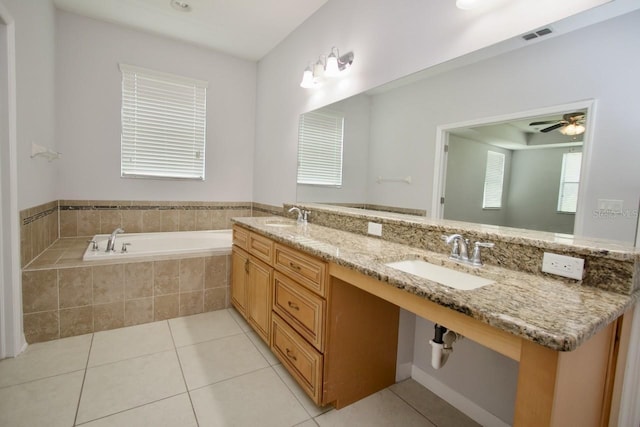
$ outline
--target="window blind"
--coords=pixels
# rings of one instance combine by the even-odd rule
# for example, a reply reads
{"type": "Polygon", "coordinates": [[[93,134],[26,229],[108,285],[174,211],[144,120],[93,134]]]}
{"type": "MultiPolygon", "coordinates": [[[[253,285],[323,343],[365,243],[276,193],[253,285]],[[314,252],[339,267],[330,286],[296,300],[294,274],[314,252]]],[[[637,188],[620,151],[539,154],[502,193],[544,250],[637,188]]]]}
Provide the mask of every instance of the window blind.
{"type": "Polygon", "coordinates": [[[581,151],[575,153],[564,153],[563,155],[561,175],[558,202],[558,212],[576,213],[578,192],[579,187],[582,155],[581,151]]]}
{"type": "Polygon", "coordinates": [[[301,114],[299,125],[298,166],[297,183],[338,187],[342,185],[343,139],[344,118],[342,114],[337,112],[329,112],[325,110],[301,114]]]}
{"type": "Polygon", "coordinates": [[[502,207],[502,197],[504,176],[505,156],[503,153],[488,151],[487,154],[487,160],[485,176],[483,199],[483,209],[498,209],[502,207]]]}
{"type": "Polygon", "coordinates": [[[120,64],[122,74],[121,145],[121,177],[176,178],[205,180],[206,95],[207,82],[187,78],[128,65],[120,64]]]}

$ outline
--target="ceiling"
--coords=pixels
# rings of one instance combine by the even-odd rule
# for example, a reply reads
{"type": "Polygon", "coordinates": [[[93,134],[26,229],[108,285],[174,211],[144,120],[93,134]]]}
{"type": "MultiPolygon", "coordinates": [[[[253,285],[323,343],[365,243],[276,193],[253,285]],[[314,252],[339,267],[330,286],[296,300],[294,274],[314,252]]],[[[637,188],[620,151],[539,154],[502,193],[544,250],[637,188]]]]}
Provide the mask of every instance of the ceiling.
{"type": "Polygon", "coordinates": [[[325,3],[328,0],[178,0],[177,3],[188,4],[190,11],[186,12],[178,10],[172,6],[171,0],[54,0],[55,7],[66,11],[156,34],[166,36],[226,53],[242,58],[257,61],[264,56],[325,3]]]}
{"type": "MultiPolygon", "coordinates": [[[[507,122],[464,128],[451,129],[451,134],[467,139],[480,142],[510,150],[520,150],[575,146],[582,145],[585,134],[575,136],[563,135],[558,129],[544,133],[540,131],[550,125],[544,125],[530,126],[531,122],[562,120],[563,113],[551,114],[553,115],[531,117],[507,122]]],[[[586,113],[586,108],[576,111],[586,113]]]]}

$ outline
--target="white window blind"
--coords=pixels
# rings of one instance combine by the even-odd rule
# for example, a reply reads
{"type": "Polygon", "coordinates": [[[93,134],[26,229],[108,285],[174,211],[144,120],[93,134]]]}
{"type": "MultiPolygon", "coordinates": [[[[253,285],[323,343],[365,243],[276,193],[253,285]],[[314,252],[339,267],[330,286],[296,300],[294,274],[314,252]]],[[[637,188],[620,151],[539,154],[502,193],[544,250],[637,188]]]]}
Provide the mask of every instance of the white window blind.
{"type": "Polygon", "coordinates": [[[204,180],[205,175],[206,95],[207,82],[182,77],[128,65],[120,64],[122,74],[121,147],[121,177],[175,178],[204,180]]]}
{"type": "Polygon", "coordinates": [[[562,167],[559,191],[558,204],[558,212],[574,213],[576,212],[578,192],[579,187],[582,155],[581,151],[574,153],[563,153],[562,167]]]}
{"type": "Polygon", "coordinates": [[[501,153],[491,151],[487,151],[487,159],[485,177],[483,199],[483,209],[498,209],[502,207],[502,198],[504,175],[505,159],[505,155],[501,153]]]}
{"type": "Polygon", "coordinates": [[[299,126],[298,165],[297,183],[338,187],[342,185],[343,139],[344,118],[341,113],[324,111],[311,112],[301,115],[299,126]]]}

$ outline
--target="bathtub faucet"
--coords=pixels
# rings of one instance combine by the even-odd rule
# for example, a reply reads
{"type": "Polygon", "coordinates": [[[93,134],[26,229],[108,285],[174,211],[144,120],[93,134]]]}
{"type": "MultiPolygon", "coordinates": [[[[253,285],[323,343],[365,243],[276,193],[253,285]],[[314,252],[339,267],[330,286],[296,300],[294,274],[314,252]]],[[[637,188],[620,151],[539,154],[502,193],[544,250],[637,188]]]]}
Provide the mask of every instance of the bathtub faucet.
{"type": "Polygon", "coordinates": [[[109,238],[107,243],[106,252],[110,252],[115,251],[115,243],[117,234],[124,233],[125,231],[121,228],[117,228],[112,232],[110,237],[109,238]]]}

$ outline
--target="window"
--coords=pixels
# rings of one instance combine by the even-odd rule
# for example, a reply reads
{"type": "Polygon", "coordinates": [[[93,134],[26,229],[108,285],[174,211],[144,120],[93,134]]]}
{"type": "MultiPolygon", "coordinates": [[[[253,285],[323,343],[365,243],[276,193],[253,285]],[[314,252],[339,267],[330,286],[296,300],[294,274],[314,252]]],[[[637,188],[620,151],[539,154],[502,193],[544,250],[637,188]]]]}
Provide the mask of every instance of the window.
{"type": "Polygon", "coordinates": [[[324,111],[301,114],[299,126],[298,170],[297,183],[338,187],[342,185],[343,137],[344,118],[341,113],[324,111]]]}
{"type": "Polygon", "coordinates": [[[205,174],[206,94],[207,82],[200,81],[132,66],[120,64],[122,74],[121,147],[121,177],[130,177],[194,179],[204,180],[205,174]]]}
{"type": "Polygon", "coordinates": [[[578,191],[579,187],[580,175],[582,156],[582,152],[578,152],[574,153],[565,153],[563,154],[561,175],[560,182],[558,202],[558,206],[557,210],[560,212],[571,213],[576,213],[578,191]]]}
{"type": "Polygon", "coordinates": [[[485,176],[483,200],[483,209],[498,209],[502,207],[502,198],[504,175],[505,159],[505,155],[501,153],[490,151],[488,150],[485,176]]]}

